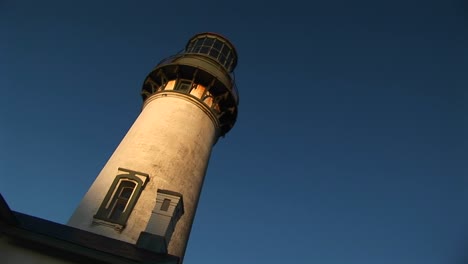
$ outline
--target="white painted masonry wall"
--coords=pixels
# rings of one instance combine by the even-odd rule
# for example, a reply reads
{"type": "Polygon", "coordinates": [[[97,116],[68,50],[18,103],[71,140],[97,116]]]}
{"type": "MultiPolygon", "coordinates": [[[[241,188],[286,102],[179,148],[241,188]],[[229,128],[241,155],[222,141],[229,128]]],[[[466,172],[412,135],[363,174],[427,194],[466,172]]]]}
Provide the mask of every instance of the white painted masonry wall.
{"type": "Polygon", "coordinates": [[[184,254],[199,198],[200,193],[212,148],[218,136],[216,119],[204,104],[187,95],[169,91],[156,94],[147,99],[141,113],[102,170],[88,191],[69,221],[67,225],[131,243],[136,243],[141,231],[144,231],[156,201],[157,189],[164,189],[182,193],[184,202],[184,214],[177,224],[168,248],[169,253],[180,257],[184,254]],[[150,179],[138,200],[128,220],[126,227],[120,232],[110,227],[93,223],[93,218],[102,202],[118,172],[118,167],[150,174],[150,179]]]}
{"type": "Polygon", "coordinates": [[[55,257],[45,254],[41,254],[40,252],[31,250],[18,246],[14,244],[10,244],[7,237],[0,237],[0,250],[1,254],[0,259],[0,263],[5,264],[18,264],[22,263],[41,264],[56,264],[73,263],[68,261],[55,257]]]}

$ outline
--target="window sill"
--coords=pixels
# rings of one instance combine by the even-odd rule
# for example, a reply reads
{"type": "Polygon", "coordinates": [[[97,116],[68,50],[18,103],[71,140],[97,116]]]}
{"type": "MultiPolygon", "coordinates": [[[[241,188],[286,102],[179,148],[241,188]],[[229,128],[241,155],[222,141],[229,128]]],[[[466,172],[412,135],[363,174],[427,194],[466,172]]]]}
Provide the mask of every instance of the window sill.
{"type": "Polygon", "coordinates": [[[121,232],[125,227],[126,226],[118,223],[116,223],[107,221],[102,219],[96,218],[96,216],[95,216],[92,223],[96,225],[101,225],[105,226],[110,227],[119,232],[121,232]]]}

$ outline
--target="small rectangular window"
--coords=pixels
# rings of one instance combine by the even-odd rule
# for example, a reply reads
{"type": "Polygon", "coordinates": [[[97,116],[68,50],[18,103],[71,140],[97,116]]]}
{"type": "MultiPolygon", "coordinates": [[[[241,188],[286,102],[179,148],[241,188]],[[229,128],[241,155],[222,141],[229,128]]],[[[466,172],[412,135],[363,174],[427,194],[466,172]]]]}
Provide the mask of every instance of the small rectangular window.
{"type": "Polygon", "coordinates": [[[191,81],[185,80],[180,80],[175,89],[173,89],[179,91],[184,92],[189,92],[191,88],[191,81]]]}
{"type": "Polygon", "coordinates": [[[168,211],[171,200],[169,199],[164,199],[160,209],[162,211],[168,211]]]}

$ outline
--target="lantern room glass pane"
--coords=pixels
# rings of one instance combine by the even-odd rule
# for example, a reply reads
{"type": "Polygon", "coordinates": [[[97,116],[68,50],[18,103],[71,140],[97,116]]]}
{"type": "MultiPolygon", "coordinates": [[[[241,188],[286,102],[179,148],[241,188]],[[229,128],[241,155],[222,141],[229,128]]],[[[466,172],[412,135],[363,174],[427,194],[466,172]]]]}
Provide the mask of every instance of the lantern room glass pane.
{"type": "Polygon", "coordinates": [[[207,54],[208,54],[209,48],[210,47],[203,46],[200,51],[200,53],[207,54]]]}
{"type": "Polygon", "coordinates": [[[222,55],[224,54],[220,54],[219,59],[218,57],[218,61],[223,65],[225,64],[226,58],[226,57],[222,55]]]}
{"type": "Polygon", "coordinates": [[[200,38],[197,42],[197,45],[201,45],[200,46],[204,45],[204,43],[205,39],[203,37],[201,40],[200,38]]]}
{"type": "Polygon", "coordinates": [[[223,45],[223,43],[221,41],[217,40],[215,40],[213,47],[219,51],[222,49],[223,45]]]}
{"type": "Polygon", "coordinates": [[[216,49],[211,49],[210,53],[208,54],[211,56],[217,59],[219,54],[219,51],[215,50],[216,49]]]}
{"type": "Polygon", "coordinates": [[[226,67],[226,68],[231,64],[232,58],[232,53],[229,53],[226,59],[226,63],[224,64],[226,67]]]}
{"type": "Polygon", "coordinates": [[[227,57],[228,53],[229,55],[230,49],[227,47],[229,46],[224,45],[222,49],[221,50],[221,54],[225,57],[227,57]]]}
{"type": "Polygon", "coordinates": [[[211,47],[213,45],[214,39],[210,38],[206,38],[204,44],[202,45],[207,46],[211,47]]]}

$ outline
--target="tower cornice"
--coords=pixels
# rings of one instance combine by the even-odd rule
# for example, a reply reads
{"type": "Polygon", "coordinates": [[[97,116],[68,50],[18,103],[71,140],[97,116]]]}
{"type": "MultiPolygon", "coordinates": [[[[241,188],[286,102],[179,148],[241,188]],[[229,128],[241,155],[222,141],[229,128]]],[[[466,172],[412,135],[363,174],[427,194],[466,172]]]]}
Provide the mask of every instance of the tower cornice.
{"type": "Polygon", "coordinates": [[[212,97],[212,101],[205,101],[205,98],[197,98],[203,103],[208,103],[208,107],[214,112],[219,124],[219,136],[223,136],[231,130],[235,123],[237,118],[237,110],[239,98],[234,76],[233,71],[237,63],[237,53],[232,43],[218,34],[212,33],[202,33],[196,35],[190,39],[186,46],[184,51],[162,60],[158,64],[149,74],[145,80],[142,89],[142,96],[144,101],[154,94],[163,91],[170,89],[181,91],[191,95],[193,87],[181,89],[179,83],[190,82],[190,85],[202,85],[205,92],[203,96],[207,94],[212,97]],[[176,80],[174,86],[168,86],[169,81],[176,80]]]}
{"type": "Polygon", "coordinates": [[[142,110],[149,104],[153,101],[160,98],[168,97],[172,97],[181,99],[192,103],[195,105],[206,114],[209,116],[212,121],[216,131],[216,139],[219,135],[220,128],[220,124],[219,121],[216,115],[207,105],[203,103],[197,98],[188,94],[186,94],[174,91],[162,91],[152,95],[145,100],[143,104],[142,110]]]}

